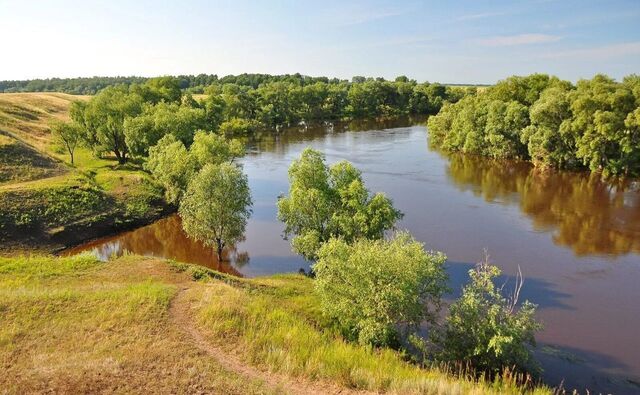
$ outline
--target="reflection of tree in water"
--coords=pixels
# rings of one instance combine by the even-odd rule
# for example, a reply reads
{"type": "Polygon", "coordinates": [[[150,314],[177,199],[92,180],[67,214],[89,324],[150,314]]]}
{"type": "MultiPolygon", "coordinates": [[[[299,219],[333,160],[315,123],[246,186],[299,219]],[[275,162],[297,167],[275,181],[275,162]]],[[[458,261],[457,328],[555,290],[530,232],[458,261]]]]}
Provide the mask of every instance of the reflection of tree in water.
{"type": "Polygon", "coordinates": [[[96,241],[68,251],[69,255],[86,250],[96,250],[100,256],[107,254],[121,254],[126,251],[141,255],[154,256],[173,259],[178,261],[200,265],[238,276],[242,276],[237,269],[249,263],[249,256],[247,252],[238,252],[234,246],[226,247],[223,252],[224,259],[222,263],[218,262],[217,255],[213,249],[205,246],[201,243],[188,238],[182,229],[181,221],[178,215],[173,215],[147,226],[109,238],[96,241]]]}
{"type": "Polygon", "coordinates": [[[570,247],[578,255],[603,254],[619,255],[630,253],[640,253],[640,186],[639,182],[605,182],[596,174],[538,170],[525,163],[494,161],[467,155],[450,155],[447,175],[461,190],[469,190],[488,201],[498,201],[507,204],[519,204],[520,209],[532,219],[535,230],[556,230],[552,238],[556,244],[570,247]]]}
{"type": "Polygon", "coordinates": [[[315,124],[307,126],[298,126],[284,129],[280,132],[270,131],[265,131],[258,133],[248,141],[249,145],[251,149],[259,152],[265,152],[284,153],[288,149],[289,145],[302,142],[306,142],[317,139],[321,139],[332,133],[356,132],[378,130],[403,127],[414,125],[425,120],[425,117],[398,117],[386,119],[363,119],[357,120],[328,122],[321,124],[315,124]]]}

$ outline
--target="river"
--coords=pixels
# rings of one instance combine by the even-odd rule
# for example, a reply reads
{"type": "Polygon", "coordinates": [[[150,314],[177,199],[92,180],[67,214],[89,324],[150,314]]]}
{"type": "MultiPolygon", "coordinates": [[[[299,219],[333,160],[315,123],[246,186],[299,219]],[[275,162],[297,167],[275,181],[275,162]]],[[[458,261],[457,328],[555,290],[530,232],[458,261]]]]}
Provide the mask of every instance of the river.
{"type": "Polygon", "coordinates": [[[442,251],[448,255],[448,268],[455,297],[467,279],[467,273],[487,249],[493,263],[502,268],[508,289],[520,267],[525,279],[521,297],[539,305],[537,316],[545,328],[537,337],[539,344],[537,355],[543,366],[545,381],[554,386],[564,380],[565,387],[617,393],[640,393],[640,181],[608,183],[586,173],[562,172],[542,172],[523,162],[497,161],[462,155],[447,156],[428,147],[426,127],[398,122],[377,123],[360,122],[270,134],[249,143],[249,153],[242,161],[251,186],[254,204],[244,241],[225,251],[229,263],[217,264],[214,251],[189,240],[181,230],[179,217],[174,215],[143,228],[88,243],[67,251],[73,253],[91,249],[104,258],[127,250],[139,254],[158,256],[199,264],[234,274],[248,277],[309,269],[309,264],[291,252],[288,241],[282,238],[282,225],[277,221],[275,203],[279,195],[288,192],[287,168],[307,145],[324,152],[329,164],[345,158],[362,170],[366,184],[371,191],[384,191],[405,215],[399,226],[409,230],[430,249],[442,251]]]}

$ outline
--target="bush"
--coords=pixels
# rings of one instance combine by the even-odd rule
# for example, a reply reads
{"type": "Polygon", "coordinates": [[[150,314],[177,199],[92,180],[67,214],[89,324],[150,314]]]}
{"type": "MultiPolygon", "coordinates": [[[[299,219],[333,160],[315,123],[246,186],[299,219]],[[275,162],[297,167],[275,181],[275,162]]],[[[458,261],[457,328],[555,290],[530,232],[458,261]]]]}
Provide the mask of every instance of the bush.
{"type": "Polygon", "coordinates": [[[433,322],[440,305],[440,298],[446,290],[447,276],[443,267],[446,257],[440,253],[425,252],[422,244],[414,240],[409,233],[399,233],[393,240],[370,240],[362,239],[350,245],[341,239],[331,239],[320,248],[318,261],[314,266],[316,277],[316,290],[321,300],[323,311],[338,323],[345,337],[363,344],[371,344],[376,346],[397,345],[404,336],[400,336],[400,329],[407,335],[415,331],[422,322],[433,322]]]}
{"type": "Polygon", "coordinates": [[[535,332],[541,329],[541,325],[534,320],[536,306],[525,300],[520,309],[516,309],[519,290],[523,284],[520,276],[513,294],[506,299],[501,293],[502,288],[495,287],[494,280],[500,274],[500,270],[485,260],[469,271],[471,282],[464,287],[462,295],[450,308],[450,313],[442,329],[433,332],[434,343],[440,346],[437,357],[441,362],[469,365],[474,369],[494,375],[501,373],[505,368],[521,372],[538,373],[539,368],[532,356],[529,346],[535,346],[535,332]]]}
{"type": "Polygon", "coordinates": [[[247,135],[257,130],[259,126],[258,122],[253,120],[241,118],[232,118],[222,123],[219,128],[221,134],[228,136],[247,135]]]}

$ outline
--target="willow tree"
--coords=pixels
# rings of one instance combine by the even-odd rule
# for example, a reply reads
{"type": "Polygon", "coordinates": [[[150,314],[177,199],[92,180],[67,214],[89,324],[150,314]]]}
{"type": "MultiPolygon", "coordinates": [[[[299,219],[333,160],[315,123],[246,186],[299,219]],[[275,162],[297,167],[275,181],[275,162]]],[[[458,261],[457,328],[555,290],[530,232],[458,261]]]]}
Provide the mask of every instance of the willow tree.
{"type": "Polygon", "coordinates": [[[300,159],[294,161],[289,169],[290,190],[289,196],[280,198],[278,202],[278,218],[285,223],[285,234],[293,235],[292,244],[293,250],[311,260],[316,258],[317,251],[321,245],[332,237],[339,237],[348,242],[358,239],[379,239],[383,237],[384,232],[393,228],[396,221],[402,217],[402,213],[393,207],[392,201],[381,193],[372,194],[366,189],[360,171],[347,161],[341,161],[330,167],[326,165],[324,155],[308,147],[303,152],[300,159]]]}
{"type": "Polygon", "coordinates": [[[247,177],[238,166],[226,162],[218,165],[210,164],[205,165],[191,181],[181,202],[179,212],[182,219],[183,228],[189,237],[199,241],[207,246],[216,248],[218,262],[222,262],[222,253],[225,246],[234,244],[242,239],[248,218],[250,217],[252,201],[247,177]]]}

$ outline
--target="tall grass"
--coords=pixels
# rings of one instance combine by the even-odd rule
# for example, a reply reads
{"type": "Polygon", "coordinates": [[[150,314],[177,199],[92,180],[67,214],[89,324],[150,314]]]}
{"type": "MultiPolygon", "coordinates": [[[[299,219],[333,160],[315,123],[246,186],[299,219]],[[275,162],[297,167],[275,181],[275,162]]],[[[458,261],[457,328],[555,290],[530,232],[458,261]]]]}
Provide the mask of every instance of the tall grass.
{"type": "Polygon", "coordinates": [[[455,376],[439,368],[424,369],[408,362],[398,352],[388,349],[375,349],[345,342],[321,314],[318,301],[312,291],[312,280],[301,276],[289,275],[251,281],[256,287],[238,287],[218,282],[212,283],[202,291],[197,315],[200,326],[209,336],[210,340],[224,347],[234,348],[249,363],[267,368],[272,371],[315,380],[331,381],[350,388],[398,393],[442,394],[459,393],[550,393],[549,388],[539,387],[523,388],[516,383],[516,377],[509,376],[490,381],[482,380],[478,381],[461,374],[455,376]]]}

